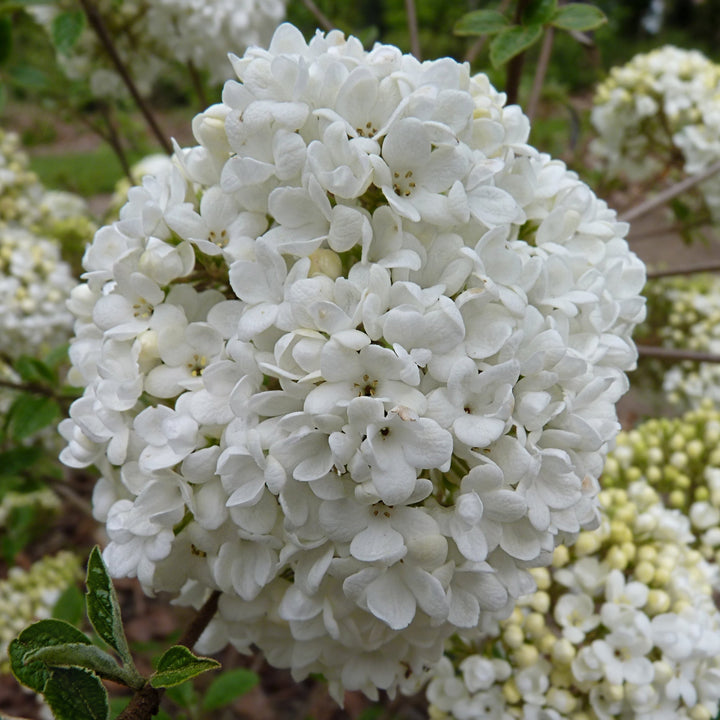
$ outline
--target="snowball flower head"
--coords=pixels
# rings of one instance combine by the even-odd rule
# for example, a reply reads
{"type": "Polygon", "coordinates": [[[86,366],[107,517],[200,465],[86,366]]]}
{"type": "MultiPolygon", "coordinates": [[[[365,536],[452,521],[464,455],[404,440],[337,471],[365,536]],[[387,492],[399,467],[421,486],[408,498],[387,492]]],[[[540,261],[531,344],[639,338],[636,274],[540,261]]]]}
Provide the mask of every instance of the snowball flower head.
{"type": "Polygon", "coordinates": [[[8,356],[17,357],[22,354],[32,354],[67,341],[71,333],[74,318],[65,306],[71,291],[77,284],[72,275],[69,265],[62,260],[57,244],[47,239],[39,237],[19,226],[11,224],[0,228],[0,345],[8,356]]]}
{"type": "Polygon", "coordinates": [[[440,657],[443,641],[459,627],[474,627],[486,614],[509,612],[516,598],[534,586],[527,567],[549,563],[555,544],[597,524],[595,494],[607,446],[617,431],[614,403],[624,391],[637,354],[629,334],[644,315],[644,269],[622,238],[628,227],[565,166],[527,145],[528,120],[481,76],[450,59],[422,63],[388,45],[365,52],[360,42],[334,31],[306,42],[295,27],[282,25],[266,51],[254,47],[232,61],[238,79],[226,82],[222,101],[193,120],[198,146],[176,150],[177,165],[131,189],[118,221],[98,232],[84,259],[87,280],[70,300],[77,317],[71,381],[86,387],[61,429],[69,444],[61,457],[72,466],[98,465],[103,474],[94,494],[95,511],[111,538],[104,555],[112,574],[138,576],[147,592],[174,591],[180,603],[199,604],[213,588],[222,591],[218,617],[202,638],[205,649],[259,646],[273,664],[290,667],[297,678],[322,671],[337,698],[347,689],[395,691],[440,657]]]}

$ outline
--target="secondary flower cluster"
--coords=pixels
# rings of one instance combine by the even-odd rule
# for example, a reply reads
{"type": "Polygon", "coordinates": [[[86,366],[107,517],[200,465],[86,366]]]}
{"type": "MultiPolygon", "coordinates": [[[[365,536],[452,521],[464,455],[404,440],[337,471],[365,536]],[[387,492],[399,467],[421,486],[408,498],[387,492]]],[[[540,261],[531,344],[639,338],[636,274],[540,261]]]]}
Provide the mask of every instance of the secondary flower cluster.
{"type": "Polygon", "coordinates": [[[36,562],[27,570],[16,567],[11,568],[6,579],[0,581],[0,673],[9,673],[9,663],[7,652],[9,644],[26,626],[35,621],[50,617],[53,609],[61,594],[71,585],[81,579],[82,573],[79,558],[71,552],[62,551],[54,556],[47,556],[36,562]]]}
{"type": "Polygon", "coordinates": [[[9,222],[15,222],[27,226],[37,221],[39,217],[38,209],[44,193],[44,189],[38,180],[37,176],[29,168],[29,162],[26,154],[22,151],[20,138],[16,133],[4,131],[0,127],[0,228],[5,226],[9,222]]]}
{"type": "Polygon", "coordinates": [[[474,627],[486,613],[510,612],[516,598],[534,586],[527,567],[549,563],[554,546],[597,524],[597,479],[618,426],[614,407],[637,356],[630,334],[644,314],[644,269],[622,238],[628,227],[565,166],[527,145],[528,120],[481,76],[450,59],[422,63],[388,45],[365,52],[360,42],[336,31],[305,41],[295,27],[282,25],[267,51],[254,48],[232,62],[240,82],[227,81],[221,102],[194,118],[197,147],[177,150],[178,165],[132,189],[118,222],[99,231],[84,260],[87,280],[70,300],[77,318],[71,381],[86,388],[60,429],[69,442],[61,458],[71,466],[97,465],[103,472],[94,496],[95,515],[108,527],[106,560],[113,575],[137,575],[146,590],[180,593],[179,602],[199,604],[212,587],[222,591],[218,618],[203,638],[207,650],[231,642],[244,651],[255,643],[274,665],[291,667],[297,678],[322,671],[337,698],[343,689],[392,690],[441,656],[443,640],[459,627],[474,627]]]}
{"type": "MultiPolygon", "coordinates": [[[[664,168],[676,158],[681,157],[687,173],[698,173],[720,157],[720,67],[695,50],[684,50],[669,45],[644,54],[637,55],[626,65],[612,69],[610,75],[597,89],[591,119],[600,137],[593,144],[593,149],[606,163],[611,174],[624,173],[631,178],[645,178],[664,168]]],[[[710,179],[700,186],[706,203],[715,216],[720,212],[720,184],[710,179]]]]}
{"type": "Polygon", "coordinates": [[[717,716],[720,693],[720,615],[714,603],[712,589],[717,581],[717,567],[704,562],[688,543],[692,539],[687,518],[677,510],[666,509],[653,489],[642,481],[632,483],[627,490],[613,489],[600,493],[605,515],[599,531],[582,533],[572,550],[560,545],[555,551],[552,568],[532,570],[539,590],[522,598],[510,617],[479,637],[467,636],[454,640],[446,657],[434,670],[427,690],[432,720],[516,719],[579,720],[626,718],[636,720],[710,720],[717,716]]]}
{"type": "MultiPolygon", "coordinates": [[[[142,94],[148,96],[160,76],[168,77],[169,63],[193,64],[195,70],[207,72],[212,82],[221,82],[228,73],[228,53],[255,44],[265,45],[276,26],[284,17],[287,0],[124,0],[121,4],[111,0],[100,0],[95,5],[122,59],[142,94]]],[[[86,27],[70,53],[57,53],[58,62],[70,80],[88,80],[93,95],[97,97],[124,98],[128,93],[120,77],[109,62],[106,52],[90,28],[86,27]]],[[[53,24],[60,13],[75,8],[68,0],[45,5],[34,5],[27,9],[51,36],[53,31],[53,24]]]]}
{"type": "MultiPolygon", "coordinates": [[[[716,354],[720,354],[720,276],[713,274],[696,275],[657,279],[648,283],[645,290],[648,301],[648,317],[638,332],[667,347],[716,354]]],[[[662,387],[665,396],[672,404],[683,407],[697,407],[707,398],[720,403],[720,365],[706,362],[684,361],[670,365],[656,361],[643,360],[644,374],[657,387],[662,387]]]]}
{"type": "Polygon", "coordinates": [[[669,507],[676,508],[689,517],[696,540],[693,544],[705,558],[716,563],[720,562],[720,457],[720,412],[710,400],[706,400],[698,409],[688,412],[680,418],[649,419],[630,432],[621,432],[617,439],[617,447],[608,459],[603,476],[603,486],[624,487],[630,482],[641,479],[651,484],[662,496],[669,507]]]}

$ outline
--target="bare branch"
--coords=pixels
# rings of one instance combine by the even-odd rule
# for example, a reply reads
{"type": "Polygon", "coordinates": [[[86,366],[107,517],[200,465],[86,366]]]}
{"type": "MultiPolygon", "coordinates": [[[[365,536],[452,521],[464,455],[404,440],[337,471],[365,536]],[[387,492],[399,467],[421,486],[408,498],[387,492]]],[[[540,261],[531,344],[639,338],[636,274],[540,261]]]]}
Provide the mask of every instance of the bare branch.
{"type": "Polygon", "coordinates": [[[335,28],[334,24],[324,15],[313,1],[314,0],[303,0],[303,3],[315,18],[323,29],[329,32],[335,28]]]}
{"type": "Polygon", "coordinates": [[[420,45],[418,23],[417,14],[414,0],[405,0],[405,4],[409,36],[410,48],[411,52],[416,59],[420,61],[422,60],[421,46],[420,45]]]}
{"type": "Polygon", "coordinates": [[[709,262],[711,263],[675,267],[667,269],[648,271],[647,276],[648,280],[666,277],[689,275],[703,273],[707,273],[720,272],[720,261],[709,262]]]}
{"type": "Polygon", "coordinates": [[[720,172],[720,160],[718,160],[701,173],[689,176],[681,181],[676,183],[665,189],[653,197],[620,214],[619,219],[628,222],[643,216],[649,213],[702,182],[720,172]]]}
{"type": "Polygon", "coordinates": [[[120,76],[156,138],[167,154],[172,155],[173,151],[169,141],[160,128],[152,112],[140,93],[125,64],[120,56],[99,12],[91,0],[79,0],[81,4],[89,23],[108,54],[116,70],[120,76]]]}
{"type": "Polygon", "coordinates": [[[535,115],[540,98],[551,55],[554,36],[554,27],[548,26],[545,31],[537,64],[530,96],[525,111],[528,118],[531,123],[535,115]]]}
{"type": "Polygon", "coordinates": [[[661,359],[673,362],[678,362],[686,360],[698,362],[716,363],[720,363],[720,355],[708,353],[674,348],[670,348],[642,345],[637,345],[639,356],[661,359]]]}
{"type": "MultiPolygon", "coordinates": [[[[506,83],[505,92],[507,96],[507,105],[518,103],[519,89],[526,52],[524,51],[513,57],[508,63],[506,75],[506,83]]],[[[521,23],[523,13],[530,0],[518,0],[514,21],[516,25],[521,23]]]]}

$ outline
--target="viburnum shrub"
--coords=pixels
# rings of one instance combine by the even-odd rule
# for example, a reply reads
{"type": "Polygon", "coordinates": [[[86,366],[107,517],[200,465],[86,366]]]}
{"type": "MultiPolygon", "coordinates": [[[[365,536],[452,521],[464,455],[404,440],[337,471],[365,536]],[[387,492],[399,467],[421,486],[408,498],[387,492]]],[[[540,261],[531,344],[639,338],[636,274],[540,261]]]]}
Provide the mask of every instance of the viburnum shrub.
{"type": "Polygon", "coordinates": [[[604,456],[619,427],[613,405],[624,391],[637,354],[629,334],[644,315],[644,268],[623,239],[628,227],[563,164],[527,145],[529,122],[487,79],[450,59],[422,63],[389,45],[366,52],[358,40],[335,31],[306,40],[287,23],[277,30],[268,50],[253,48],[231,61],[238,78],[224,86],[223,100],[193,119],[197,147],[177,148],[173,166],[131,189],[118,221],[99,230],[85,256],[86,279],[70,300],[77,318],[71,381],[86,388],[60,429],[68,443],[61,458],[72,467],[94,464],[103,472],[94,492],[94,514],[107,528],[106,563],[114,576],[137,576],[147,593],[168,591],[182,604],[200,605],[212,589],[222,591],[218,614],[199,644],[207,652],[231,643],[243,651],[257,645],[273,665],[290,667],[296,678],[322,672],[337,699],[344,689],[412,689],[423,668],[440,658],[446,637],[495,613],[508,616],[518,596],[535,587],[527,568],[549,564],[555,546],[598,524],[596,497],[604,456]]]}

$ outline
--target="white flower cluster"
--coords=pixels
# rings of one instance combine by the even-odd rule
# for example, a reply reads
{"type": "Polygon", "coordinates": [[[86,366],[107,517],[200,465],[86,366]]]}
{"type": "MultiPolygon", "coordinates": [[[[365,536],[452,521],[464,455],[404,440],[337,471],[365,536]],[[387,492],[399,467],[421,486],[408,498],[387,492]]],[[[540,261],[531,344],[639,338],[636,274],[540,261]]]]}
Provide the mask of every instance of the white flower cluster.
{"type": "MultiPolygon", "coordinates": [[[[647,53],[637,55],[624,66],[612,68],[609,77],[597,88],[591,120],[600,137],[591,147],[606,163],[611,174],[624,173],[631,178],[646,178],[666,166],[678,153],[684,159],[686,172],[696,173],[720,156],[720,67],[695,50],[685,50],[672,46],[665,46],[647,53]]],[[[708,199],[720,194],[720,190],[706,185],[708,199]]]]}
{"type": "Polygon", "coordinates": [[[62,593],[72,584],[78,581],[82,576],[79,558],[71,552],[62,551],[54,556],[47,556],[36,562],[27,570],[16,567],[11,568],[6,579],[0,581],[0,673],[7,673],[10,667],[7,652],[9,644],[27,626],[33,622],[50,617],[54,606],[62,593]]]}
{"type": "MultiPolygon", "coordinates": [[[[712,274],[655,279],[644,289],[648,299],[648,318],[642,329],[643,333],[658,338],[664,347],[716,354],[720,354],[720,276],[712,274]]],[[[720,365],[714,363],[687,361],[670,364],[644,360],[643,364],[649,369],[649,377],[662,387],[665,396],[672,404],[686,408],[697,408],[706,398],[720,404],[720,365]]]]}
{"type": "Polygon", "coordinates": [[[176,164],[171,156],[164,153],[155,153],[144,157],[130,168],[130,174],[135,182],[131,183],[130,179],[124,176],[116,182],[110,204],[105,217],[110,221],[117,219],[120,209],[128,202],[128,193],[133,184],[140,184],[146,175],[162,175],[170,171],[176,164]]]}
{"type": "Polygon", "coordinates": [[[635,482],[626,490],[607,490],[600,494],[606,515],[599,531],[583,533],[571,551],[562,545],[556,549],[552,569],[533,570],[539,590],[522,598],[510,617],[485,636],[455,640],[449,653],[434,670],[427,690],[432,720],[451,718],[458,720],[610,720],[615,717],[636,720],[711,720],[717,716],[720,697],[720,613],[714,604],[712,588],[716,582],[717,567],[704,562],[687,544],[691,537],[688,519],[678,511],[664,508],[657,494],[644,482],[635,482]]]}
{"type": "MultiPolygon", "coordinates": [[[[95,4],[115,44],[117,50],[142,94],[148,96],[159,77],[168,75],[169,63],[193,63],[195,69],[207,72],[212,82],[221,82],[227,75],[229,68],[228,53],[256,44],[266,45],[277,25],[284,17],[287,0],[128,0],[118,3],[113,0],[100,0],[95,4]]],[[[57,53],[58,62],[70,80],[88,80],[92,94],[97,97],[126,98],[127,91],[121,79],[109,62],[105,51],[90,28],[86,27],[70,54],[57,53]]],[[[69,0],[61,0],[53,4],[32,6],[27,9],[48,33],[52,34],[53,23],[60,13],[73,7],[69,0]]]]}
{"type": "Polygon", "coordinates": [[[5,131],[0,127],[0,228],[10,222],[22,224],[27,226],[37,221],[39,217],[39,206],[42,201],[44,190],[37,177],[29,168],[29,161],[26,154],[22,151],[20,137],[16,133],[5,131]]]}
{"type": "Polygon", "coordinates": [[[20,226],[10,225],[0,229],[0,347],[7,356],[15,358],[22,354],[34,355],[38,350],[66,342],[71,332],[73,319],[65,304],[77,282],[73,277],[69,265],[62,260],[56,243],[37,236],[20,226]]]}
{"type": "Polygon", "coordinates": [[[528,120],[481,76],[450,59],[421,63],[388,45],[365,52],[360,42],[335,31],[306,42],[296,28],[283,24],[266,50],[254,48],[232,62],[241,82],[227,81],[221,103],[196,117],[192,125],[200,145],[175,153],[180,165],[133,188],[117,222],[100,230],[85,257],[87,283],[75,290],[70,304],[77,316],[71,381],[86,388],[60,429],[69,442],[61,458],[71,466],[97,465],[103,472],[94,496],[95,515],[106,524],[110,542],[104,556],[113,575],[137,575],[147,591],[181,592],[180,603],[200,603],[211,587],[222,590],[218,619],[205,636],[205,647],[258,645],[274,665],[291,667],[297,678],[322,671],[337,698],[343,689],[390,689],[440,657],[443,640],[458,627],[474,627],[486,613],[511,610],[515,599],[534,586],[526,568],[549,563],[555,545],[598,523],[595,494],[607,447],[618,429],[614,407],[637,356],[630,334],[644,314],[644,268],[622,238],[628,227],[565,166],[527,145],[528,120]]]}
{"type": "Polygon", "coordinates": [[[691,545],[699,550],[705,559],[715,563],[720,561],[720,412],[710,399],[706,399],[698,409],[685,413],[682,417],[650,419],[628,432],[621,432],[617,439],[617,446],[607,461],[603,476],[603,485],[609,487],[623,487],[639,479],[646,481],[661,495],[666,505],[679,510],[690,519],[692,530],[697,539],[691,545]]]}

